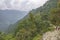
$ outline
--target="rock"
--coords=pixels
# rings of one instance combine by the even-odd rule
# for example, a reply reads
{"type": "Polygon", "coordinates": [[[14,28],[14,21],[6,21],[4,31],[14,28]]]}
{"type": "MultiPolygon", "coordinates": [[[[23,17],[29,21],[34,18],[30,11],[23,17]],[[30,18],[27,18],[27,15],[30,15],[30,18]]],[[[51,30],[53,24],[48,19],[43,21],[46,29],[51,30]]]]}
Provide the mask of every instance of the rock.
{"type": "Polygon", "coordinates": [[[48,32],[47,31],[44,35],[43,33],[43,40],[60,40],[60,31],[59,30],[55,30],[55,31],[50,32],[52,31],[48,32]]]}

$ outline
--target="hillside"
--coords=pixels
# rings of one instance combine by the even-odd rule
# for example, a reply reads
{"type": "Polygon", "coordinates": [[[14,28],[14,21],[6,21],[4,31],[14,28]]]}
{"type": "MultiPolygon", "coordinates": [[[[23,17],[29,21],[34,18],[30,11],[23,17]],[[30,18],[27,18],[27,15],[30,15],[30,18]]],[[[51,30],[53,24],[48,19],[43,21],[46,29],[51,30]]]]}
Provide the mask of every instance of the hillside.
{"type": "MultiPolygon", "coordinates": [[[[16,25],[20,24],[21,22],[23,22],[24,20],[28,20],[29,19],[29,15],[30,13],[32,13],[32,15],[34,15],[34,16],[38,16],[38,15],[44,16],[44,17],[42,17],[42,20],[48,20],[48,15],[49,15],[49,12],[52,8],[56,8],[57,7],[57,0],[50,0],[46,2],[44,5],[36,9],[34,9],[33,10],[29,12],[29,14],[25,16],[23,19],[19,20],[16,24],[14,24],[15,26],[14,27],[16,27],[16,25]],[[45,17],[45,18],[44,18],[45,17]]],[[[39,21],[40,19],[38,19],[39,21]]],[[[13,27],[12,29],[14,29],[13,27]]],[[[9,31],[10,31],[10,30],[9,31]]]]}
{"type": "Polygon", "coordinates": [[[56,8],[57,6],[57,4],[58,0],[50,0],[48,1],[42,6],[36,9],[33,9],[32,12],[35,13],[39,13],[39,12],[48,14],[49,12],[52,8],[56,8]]]}
{"type": "Polygon", "coordinates": [[[60,39],[59,37],[60,33],[59,30],[58,31],[54,29],[59,29],[60,29],[60,3],[56,0],[50,0],[46,2],[43,6],[33,10],[28,13],[29,14],[25,16],[25,17],[14,24],[11,24],[9,29],[8,27],[7,33],[8,31],[8,34],[6,34],[1,32],[0,35],[1,39],[0,40],[47,40],[45,39],[50,40],[55,40],[56,37],[56,40],[58,40],[60,39]],[[54,30],[55,30],[55,31],[54,32],[54,30]],[[48,36],[48,34],[49,34],[49,35],[48,36]],[[57,39],[57,38],[58,38],[59,39],[57,39]]]}

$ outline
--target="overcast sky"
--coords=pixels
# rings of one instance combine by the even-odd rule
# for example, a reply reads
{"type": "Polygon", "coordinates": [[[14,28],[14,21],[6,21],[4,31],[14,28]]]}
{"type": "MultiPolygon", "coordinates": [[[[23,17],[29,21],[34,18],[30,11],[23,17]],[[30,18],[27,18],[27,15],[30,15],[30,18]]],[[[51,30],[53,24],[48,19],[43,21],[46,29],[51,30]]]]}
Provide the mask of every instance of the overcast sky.
{"type": "Polygon", "coordinates": [[[24,11],[30,11],[28,10],[34,9],[43,5],[47,0],[0,0],[0,10],[11,9],[24,11]]]}

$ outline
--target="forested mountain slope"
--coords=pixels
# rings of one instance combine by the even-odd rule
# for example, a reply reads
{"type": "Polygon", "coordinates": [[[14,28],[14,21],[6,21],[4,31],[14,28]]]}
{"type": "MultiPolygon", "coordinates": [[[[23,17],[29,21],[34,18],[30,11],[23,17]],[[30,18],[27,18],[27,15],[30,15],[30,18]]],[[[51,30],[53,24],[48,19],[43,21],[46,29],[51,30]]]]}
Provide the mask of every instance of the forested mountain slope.
{"type": "Polygon", "coordinates": [[[55,5],[57,5],[57,1],[59,0],[50,0],[48,1],[42,6],[36,9],[33,9],[32,12],[35,13],[41,12],[43,13],[47,13],[51,10],[50,9],[58,7],[55,5]]]}
{"type": "MultiPolygon", "coordinates": [[[[42,8],[38,8],[29,12],[29,14],[26,17],[24,17],[24,19],[20,20],[10,28],[10,30],[8,30],[11,34],[8,35],[8,36],[10,35],[12,37],[11,40],[13,39],[13,40],[42,40],[42,38],[44,33],[48,32],[48,31],[53,31],[54,29],[56,29],[55,27],[57,27],[60,26],[60,5],[59,5],[60,3],[59,4],[57,0],[50,0],[47,3],[45,3],[45,5],[42,6],[42,8]],[[12,27],[14,27],[14,28],[12,28],[12,27]],[[13,31],[12,30],[13,29],[13,31]],[[57,6],[58,5],[58,6],[57,6]],[[12,28],[12,29],[11,28],[12,28]]],[[[44,39],[43,40],[44,40],[44,39]]]]}
{"type": "MultiPolygon", "coordinates": [[[[42,6],[38,8],[31,11],[29,12],[33,13],[31,14],[35,16],[36,15],[40,15],[45,17],[44,19],[42,16],[43,21],[45,19],[49,19],[47,17],[49,13],[49,12],[52,8],[56,8],[57,6],[57,0],[50,0],[48,1],[42,6]]],[[[17,26],[21,21],[26,19],[27,21],[29,17],[29,14],[27,15],[22,19],[20,20],[15,24],[13,24],[17,26]]],[[[39,20],[39,19],[38,18],[38,20],[39,20]]]]}

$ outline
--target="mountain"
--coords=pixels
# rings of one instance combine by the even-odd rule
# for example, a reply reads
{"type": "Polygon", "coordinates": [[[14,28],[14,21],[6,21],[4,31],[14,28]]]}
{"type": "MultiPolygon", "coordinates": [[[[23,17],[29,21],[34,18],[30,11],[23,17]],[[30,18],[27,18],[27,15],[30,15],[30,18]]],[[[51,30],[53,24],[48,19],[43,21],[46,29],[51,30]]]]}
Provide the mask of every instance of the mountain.
{"type": "Polygon", "coordinates": [[[30,12],[33,12],[35,14],[36,13],[40,13],[38,12],[43,13],[49,13],[49,12],[52,8],[56,8],[57,6],[57,4],[58,0],[50,0],[48,1],[42,6],[36,9],[34,9],[30,12]]]}
{"type": "MultiPolygon", "coordinates": [[[[47,16],[48,16],[49,12],[52,8],[56,8],[57,7],[57,0],[49,0],[49,1],[47,1],[43,6],[39,7],[39,8],[31,10],[30,13],[24,17],[22,20],[17,21],[15,24],[13,24],[14,28],[11,27],[11,28],[8,29],[13,29],[14,30],[15,27],[17,27],[17,25],[20,27],[20,25],[19,24],[24,22],[24,20],[28,20],[29,19],[29,15],[31,12],[34,16],[38,16],[39,14],[43,14],[43,15],[40,15],[43,16],[45,14],[45,16],[43,17],[42,19],[47,19],[47,16]],[[47,16],[46,16],[47,15],[47,16]],[[46,17],[45,17],[46,16],[46,17]],[[45,17],[45,18],[44,17],[45,17]]],[[[38,20],[40,20],[39,18],[38,20]]],[[[8,30],[11,31],[11,30],[8,30]]],[[[40,17],[40,16],[39,16],[40,17]]]]}
{"type": "MultiPolygon", "coordinates": [[[[16,22],[15,24],[11,24],[10,27],[8,28],[7,32],[10,33],[7,36],[4,35],[3,37],[1,36],[1,40],[4,38],[7,38],[7,40],[10,39],[10,40],[46,40],[47,39],[47,40],[50,40],[51,39],[51,40],[55,40],[56,39],[56,40],[60,40],[60,38],[59,37],[60,37],[59,33],[60,34],[59,31],[58,31],[60,28],[59,28],[59,25],[57,25],[57,24],[60,24],[60,19],[59,19],[60,16],[59,14],[60,12],[59,10],[56,9],[60,8],[59,6],[60,6],[59,3],[57,2],[57,0],[50,0],[48,1],[42,6],[36,9],[34,9],[28,13],[26,16],[16,22]],[[52,22],[54,22],[53,24],[52,22]],[[54,31],[55,29],[56,31],[54,31]],[[48,31],[50,31],[49,33],[48,31]],[[53,20],[50,20],[53,19],[53,20]],[[59,5],[57,6],[57,5],[59,5]],[[56,19],[58,19],[56,20],[56,19]],[[55,25],[54,24],[55,23],[55,25]],[[56,23],[58,23],[56,24],[56,23]],[[58,34],[57,33],[58,32],[58,34]],[[58,13],[58,14],[57,14],[58,13]],[[56,26],[57,25],[57,26],[56,26]],[[57,29],[58,29],[58,30],[57,29]],[[54,34],[55,33],[55,34],[54,34]],[[49,35],[48,34],[49,34],[49,35]],[[59,36],[58,35],[59,35],[59,36]],[[51,38],[52,37],[52,38],[51,38]],[[43,39],[42,39],[43,38],[43,39]]],[[[1,33],[0,33],[1,34],[1,33]]]]}
{"type": "Polygon", "coordinates": [[[0,10],[0,31],[5,31],[3,30],[7,29],[10,24],[13,24],[24,17],[27,13],[26,11],[22,11],[14,10],[0,10]]]}

